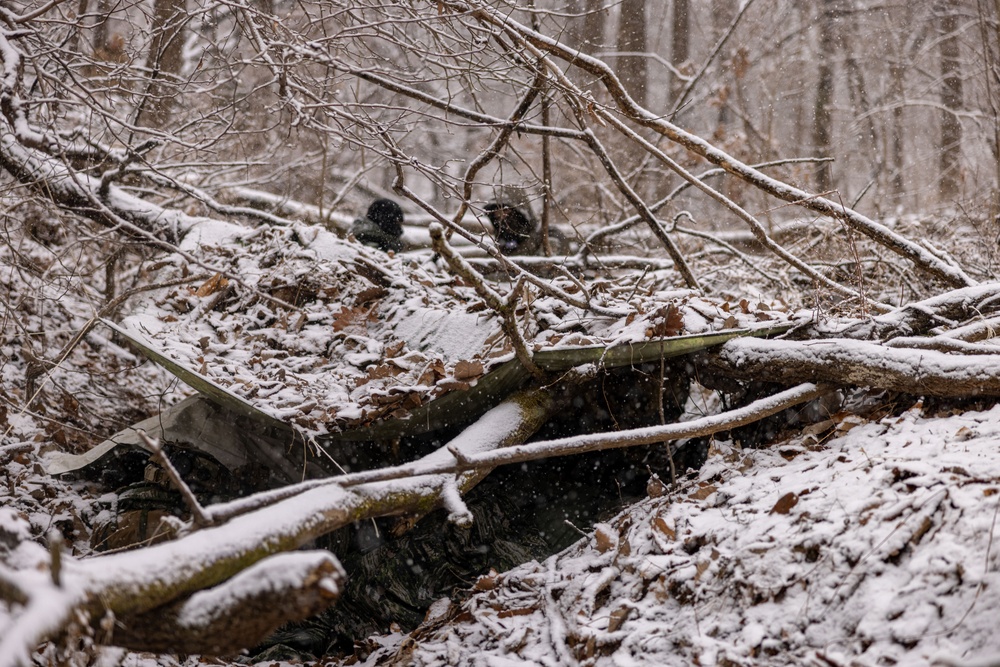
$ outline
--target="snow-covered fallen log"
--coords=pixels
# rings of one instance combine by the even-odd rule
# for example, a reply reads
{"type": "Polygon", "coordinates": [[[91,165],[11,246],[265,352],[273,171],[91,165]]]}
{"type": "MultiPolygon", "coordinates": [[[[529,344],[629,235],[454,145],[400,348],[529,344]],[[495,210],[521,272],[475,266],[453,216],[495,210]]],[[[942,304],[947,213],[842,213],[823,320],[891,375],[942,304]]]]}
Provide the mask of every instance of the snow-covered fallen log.
{"type": "Polygon", "coordinates": [[[276,555],[259,562],[213,588],[200,591],[172,604],[119,620],[111,637],[113,643],[144,651],[172,653],[182,646],[185,652],[214,655],[234,654],[263,639],[285,623],[303,620],[326,609],[337,601],[343,589],[344,572],[333,555],[320,550],[276,555]]]}
{"type": "MultiPolygon", "coordinates": [[[[64,556],[53,558],[35,543],[23,542],[19,547],[23,552],[0,566],[0,592],[7,601],[20,605],[11,622],[0,629],[0,666],[27,665],[36,644],[56,636],[81,617],[98,628],[108,615],[130,628],[120,636],[98,637],[105,643],[130,646],[133,639],[137,648],[160,646],[165,637],[188,638],[192,645],[173,643],[172,651],[197,652],[213,641],[211,630],[226,623],[226,608],[267,594],[273,604],[282,599],[292,602],[290,609],[277,609],[272,617],[297,618],[335,601],[341,574],[334,558],[325,552],[300,552],[284,556],[282,571],[300,574],[275,580],[268,594],[251,575],[235,581],[234,577],[259,563],[263,571],[274,571],[268,559],[296,549],[319,536],[359,520],[401,513],[424,513],[443,504],[459,522],[465,517],[460,495],[480,480],[486,471],[480,469],[459,474],[426,475],[388,483],[374,483],[346,489],[331,483],[288,498],[259,504],[253,511],[171,541],[133,552],[121,552],[82,560],[64,556]],[[207,589],[215,589],[197,598],[188,597],[207,589]]],[[[426,463],[454,460],[523,441],[548,418],[552,404],[541,391],[518,394],[487,413],[442,449],[422,459],[426,463]]],[[[246,618],[252,626],[229,627],[228,637],[243,647],[253,646],[272,628],[253,615],[246,618]]],[[[215,642],[231,651],[235,643],[215,642]]],[[[238,502],[254,502],[253,497],[238,502]]]]}
{"type": "Polygon", "coordinates": [[[735,377],[782,383],[810,381],[883,388],[913,395],[960,396],[1000,396],[1000,369],[994,354],[949,354],[934,350],[891,347],[868,342],[845,339],[832,339],[799,341],[744,339],[727,341],[710,363],[721,373],[735,377]]]}

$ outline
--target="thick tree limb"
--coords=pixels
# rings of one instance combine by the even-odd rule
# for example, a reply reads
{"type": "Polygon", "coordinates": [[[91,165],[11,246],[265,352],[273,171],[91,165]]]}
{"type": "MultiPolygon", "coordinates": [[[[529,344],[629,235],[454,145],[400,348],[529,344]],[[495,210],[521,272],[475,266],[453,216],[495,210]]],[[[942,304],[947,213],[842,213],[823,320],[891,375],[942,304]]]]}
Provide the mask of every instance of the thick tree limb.
{"type": "MultiPolygon", "coordinates": [[[[130,618],[171,608],[199,591],[212,588],[269,557],[295,549],[325,533],[362,519],[404,513],[425,513],[441,505],[446,485],[453,484],[463,493],[482,478],[484,467],[456,476],[452,474],[415,477],[405,481],[360,485],[348,490],[334,484],[311,489],[285,500],[277,501],[222,524],[192,533],[179,539],[134,552],[123,552],[82,560],[63,558],[61,586],[55,587],[47,573],[35,568],[18,573],[18,583],[29,602],[0,634],[0,667],[30,664],[29,655],[37,644],[58,634],[79,613],[91,619],[102,619],[108,611],[127,623],[130,618]]],[[[518,393],[483,416],[448,445],[467,457],[524,440],[548,419],[553,406],[544,391],[518,393]]],[[[445,463],[454,466],[456,459],[445,447],[423,459],[428,468],[445,463]]],[[[187,652],[186,646],[174,644],[174,651],[187,652]]],[[[195,640],[199,634],[192,627],[188,636],[195,640]]],[[[211,615],[204,617],[207,624],[218,622],[211,615]]]]}
{"type": "Polygon", "coordinates": [[[378,482],[384,483],[426,475],[449,474],[473,470],[488,471],[498,466],[568,455],[666,442],[681,439],[706,436],[749,424],[820,396],[829,391],[831,387],[805,383],[734,410],[685,422],[620,431],[576,436],[507,447],[478,453],[433,460],[426,458],[410,464],[348,474],[328,479],[308,481],[299,485],[209,508],[217,518],[242,514],[246,507],[252,507],[270,495],[279,494],[283,497],[334,484],[346,488],[378,482]]]}
{"type": "Polygon", "coordinates": [[[215,655],[232,654],[260,642],[286,622],[298,621],[323,611],[336,602],[343,588],[344,572],[334,557],[327,551],[282,554],[262,561],[212,589],[201,591],[180,602],[123,620],[115,629],[112,641],[137,650],[174,653],[183,647],[184,652],[215,655]]]}
{"type": "Polygon", "coordinates": [[[709,355],[709,364],[718,371],[735,377],[783,383],[807,381],[877,387],[914,395],[952,396],[1000,396],[1000,368],[994,355],[954,355],[936,351],[895,348],[868,342],[844,339],[797,341],[741,339],[726,342],[715,355],[709,355]]]}

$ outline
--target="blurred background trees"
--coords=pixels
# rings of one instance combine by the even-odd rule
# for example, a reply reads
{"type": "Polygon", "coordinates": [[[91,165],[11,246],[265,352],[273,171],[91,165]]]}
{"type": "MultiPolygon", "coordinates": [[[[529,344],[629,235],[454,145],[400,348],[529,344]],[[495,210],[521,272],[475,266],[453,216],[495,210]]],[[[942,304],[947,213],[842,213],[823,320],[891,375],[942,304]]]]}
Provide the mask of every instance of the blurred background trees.
{"type": "MultiPolygon", "coordinates": [[[[394,177],[393,151],[371,138],[382,130],[414,161],[421,193],[439,207],[456,195],[464,164],[489,141],[492,128],[400,98],[391,85],[409,86],[432,98],[492,117],[506,117],[531,82],[495,55],[503,47],[470,20],[417,21],[434,9],[417,2],[410,8],[366,2],[222,2],[214,0],[75,1],[55,4],[32,20],[32,32],[19,38],[29,57],[25,83],[34,94],[31,119],[55,124],[65,119],[100,145],[137,147],[150,138],[160,143],[129,166],[221,194],[227,186],[249,185],[324,208],[354,212],[373,194],[387,191],[394,177]]],[[[836,160],[793,174],[802,186],[840,196],[880,216],[939,207],[977,209],[998,189],[997,5],[983,0],[928,0],[888,5],[860,0],[748,0],[714,0],[710,3],[576,0],[538,0],[532,3],[492,3],[514,19],[612,63],[636,102],[711,140],[748,163],[784,157],[829,156],[836,160]]],[[[565,224],[612,221],[626,207],[570,148],[555,145],[554,216],[565,224]]],[[[498,184],[522,189],[537,199],[542,191],[539,132],[516,136],[496,163],[478,174],[476,196],[485,201],[498,184]]],[[[671,180],[649,161],[626,165],[650,195],[669,191],[671,180]]],[[[7,2],[12,15],[26,16],[43,3],[7,2]]],[[[527,123],[539,123],[540,101],[528,111],[527,123]]]]}

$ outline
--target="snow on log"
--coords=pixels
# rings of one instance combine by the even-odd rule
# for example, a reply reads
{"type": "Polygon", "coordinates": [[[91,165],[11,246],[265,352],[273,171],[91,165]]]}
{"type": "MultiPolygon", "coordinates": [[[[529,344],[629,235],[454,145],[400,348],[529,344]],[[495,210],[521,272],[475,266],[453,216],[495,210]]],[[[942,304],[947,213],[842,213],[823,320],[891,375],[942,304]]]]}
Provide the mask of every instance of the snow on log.
{"type": "MultiPolygon", "coordinates": [[[[180,603],[199,591],[216,587],[277,553],[292,551],[321,535],[359,520],[401,513],[426,513],[442,503],[445,486],[453,483],[464,493],[486,473],[480,470],[460,474],[425,475],[387,483],[381,482],[344,489],[334,484],[315,487],[289,497],[266,493],[234,501],[250,511],[224,522],[145,549],[109,554],[82,560],[64,554],[57,583],[46,569],[46,561],[36,544],[24,543],[40,552],[20,570],[0,574],[18,582],[18,598],[28,600],[7,627],[0,628],[0,667],[30,664],[29,655],[37,644],[60,633],[79,611],[97,624],[108,612],[127,625],[130,619],[147,615],[151,619],[165,612],[177,614],[179,625],[198,608],[180,603]]],[[[420,460],[430,464],[443,461],[455,462],[454,450],[464,457],[522,442],[549,418],[553,404],[542,390],[517,394],[493,409],[441,449],[420,460]]],[[[205,604],[211,611],[201,616],[209,626],[223,621],[213,619],[228,598],[240,591],[249,599],[253,597],[238,581],[190,604],[205,604]]],[[[138,647],[155,645],[156,637],[141,624],[133,635],[111,638],[113,643],[128,646],[127,640],[136,639],[138,647]]],[[[173,651],[198,652],[207,640],[199,632],[191,632],[192,648],[174,643],[173,651]]],[[[248,647],[257,641],[251,632],[233,634],[248,647]]],[[[306,568],[303,582],[318,575],[315,569],[306,568]]],[[[212,518],[219,522],[220,513],[212,513],[212,518]]]]}
{"type": "Polygon", "coordinates": [[[721,347],[710,363],[715,364],[721,372],[740,377],[783,383],[809,381],[884,388],[913,395],[958,396],[1000,396],[1000,372],[994,354],[954,355],[932,350],[895,348],[868,342],[844,339],[797,341],[746,339],[731,340],[721,347]]]}
{"type": "Polygon", "coordinates": [[[331,553],[318,551],[281,554],[264,560],[212,589],[201,591],[175,604],[127,619],[115,626],[113,641],[138,650],[172,653],[183,647],[184,652],[215,655],[231,654],[260,642],[286,622],[299,621],[321,612],[336,602],[343,589],[344,571],[331,553]]]}

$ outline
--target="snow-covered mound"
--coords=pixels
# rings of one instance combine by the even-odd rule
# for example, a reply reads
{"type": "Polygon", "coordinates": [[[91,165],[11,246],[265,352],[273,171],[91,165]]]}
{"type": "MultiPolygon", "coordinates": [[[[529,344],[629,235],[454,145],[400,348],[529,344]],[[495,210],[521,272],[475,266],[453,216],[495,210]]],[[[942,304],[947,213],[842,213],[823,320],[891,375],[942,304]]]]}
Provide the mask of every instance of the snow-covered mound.
{"type": "Polygon", "coordinates": [[[984,412],[925,416],[920,404],[901,415],[859,425],[855,416],[826,423],[832,439],[807,434],[769,450],[741,451],[721,442],[695,482],[677,493],[644,500],[561,554],[479,581],[478,592],[446,623],[430,622],[408,637],[381,638],[366,664],[467,665],[561,664],[612,665],[894,665],[956,664],[1000,655],[995,613],[1000,606],[1000,551],[993,542],[1000,499],[1000,406],[984,412]]]}
{"type": "MultiPolygon", "coordinates": [[[[220,222],[204,222],[187,233],[182,249],[210,270],[194,276],[191,262],[178,257],[161,264],[155,279],[170,286],[150,293],[120,322],[128,333],[192,375],[203,377],[268,416],[315,435],[355,428],[389,417],[398,417],[446,393],[470,388],[485,373],[514,356],[496,314],[487,308],[473,287],[451,273],[428,252],[390,256],[311,226],[247,228],[220,222]],[[239,284],[225,275],[241,276],[239,284]]],[[[549,279],[551,286],[596,309],[580,307],[527,284],[520,289],[518,319],[526,341],[533,350],[631,344],[657,338],[787,321],[784,304],[714,301],[674,287],[677,276],[672,270],[619,277],[585,276],[586,282],[560,274],[549,279]]],[[[497,290],[507,293],[515,282],[505,275],[489,277],[497,290]]]]}

